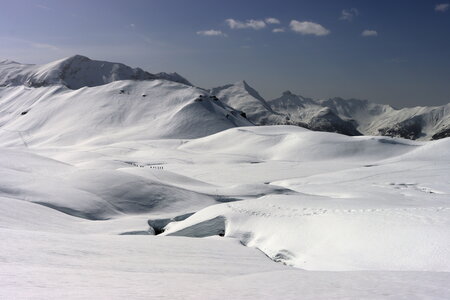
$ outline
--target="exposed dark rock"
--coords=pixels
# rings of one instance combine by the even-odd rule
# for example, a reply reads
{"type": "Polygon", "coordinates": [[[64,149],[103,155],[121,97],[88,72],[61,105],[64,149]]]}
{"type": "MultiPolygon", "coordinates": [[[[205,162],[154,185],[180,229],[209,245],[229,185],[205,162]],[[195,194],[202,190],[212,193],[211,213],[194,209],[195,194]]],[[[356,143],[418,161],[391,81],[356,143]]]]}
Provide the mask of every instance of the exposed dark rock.
{"type": "Polygon", "coordinates": [[[422,136],[422,119],[418,118],[413,118],[396,124],[392,127],[379,129],[379,133],[384,136],[399,137],[414,140],[422,136]]]}

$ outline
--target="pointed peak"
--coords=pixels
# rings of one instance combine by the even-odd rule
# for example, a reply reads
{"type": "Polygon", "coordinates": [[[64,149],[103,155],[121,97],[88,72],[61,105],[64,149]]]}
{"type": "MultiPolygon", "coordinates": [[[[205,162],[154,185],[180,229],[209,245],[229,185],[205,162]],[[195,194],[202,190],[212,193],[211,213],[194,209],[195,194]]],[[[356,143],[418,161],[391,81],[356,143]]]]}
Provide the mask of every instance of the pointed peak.
{"type": "Polygon", "coordinates": [[[287,96],[293,95],[293,93],[289,90],[287,90],[283,92],[282,95],[287,96]]]}
{"type": "Polygon", "coordinates": [[[244,88],[248,86],[249,86],[247,82],[245,80],[242,80],[238,81],[231,85],[239,86],[243,86],[244,88]]]}
{"type": "Polygon", "coordinates": [[[70,56],[63,59],[61,61],[91,61],[91,59],[85,56],[76,54],[77,55],[70,56]]]}

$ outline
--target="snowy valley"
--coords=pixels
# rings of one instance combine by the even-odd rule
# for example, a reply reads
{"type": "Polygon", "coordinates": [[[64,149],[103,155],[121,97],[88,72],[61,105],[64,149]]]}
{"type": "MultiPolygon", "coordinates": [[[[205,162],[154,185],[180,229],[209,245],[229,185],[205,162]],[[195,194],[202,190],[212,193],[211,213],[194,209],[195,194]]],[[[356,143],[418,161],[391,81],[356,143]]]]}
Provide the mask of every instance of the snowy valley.
{"type": "Polygon", "coordinates": [[[177,73],[151,73],[120,64],[93,60],[78,55],[45,65],[26,65],[10,61],[0,61],[0,298],[5,299],[123,299],[331,299],[446,299],[450,296],[450,105],[398,109],[361,100],[336,98],[324,100],[314,100],[287,92],[277,99],[266,100],[244,81],[208,90],[194,86],[177,73]]]}

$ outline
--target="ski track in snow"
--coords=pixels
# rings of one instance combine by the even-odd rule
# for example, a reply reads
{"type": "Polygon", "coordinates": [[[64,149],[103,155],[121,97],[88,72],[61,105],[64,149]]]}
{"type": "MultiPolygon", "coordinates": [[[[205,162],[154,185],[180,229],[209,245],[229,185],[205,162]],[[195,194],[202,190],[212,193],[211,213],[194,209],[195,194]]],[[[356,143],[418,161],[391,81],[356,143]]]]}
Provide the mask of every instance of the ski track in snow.
{"type": "MultiPolygon", "coordinates": [[[[232,212],[252,217],[271,218],[290,218],[319,217],[332,214],[343,215],[354,215],[363,217],[366,215],[377,215],[380,217],[384,217],[405,218],[427,224],[445,223],[448,220],[439,220],[439,213],[450,213],[450,207],[421,207],[399,208],[379,208],[357,209],[341,209],[303,208],[299,209],[290,207],[284,207],[275,205],[271,205],[268,207],[269,211],[265,210],[255,210],[236,207],[238,205],[233,205],[229,204],[228,207],[232,212]],[[424,216],[423,213],[429,214],[424,216]]],[[[443,215],[443,217],[448,217],[448,215],[443,215]]]]}

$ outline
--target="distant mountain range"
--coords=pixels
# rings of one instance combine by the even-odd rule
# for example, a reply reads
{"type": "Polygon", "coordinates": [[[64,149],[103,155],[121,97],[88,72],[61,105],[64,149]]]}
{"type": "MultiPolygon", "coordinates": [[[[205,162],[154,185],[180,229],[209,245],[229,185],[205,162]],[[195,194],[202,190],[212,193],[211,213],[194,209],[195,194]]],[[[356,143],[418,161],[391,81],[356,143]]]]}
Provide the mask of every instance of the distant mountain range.
{"type": "Polygon", "coordinates": [[[251,122],[257,125],[277,125],[284,124],[301,126],[312,130],[334,132],[352,136],[363,135],[379,135],[423,140],[438,139],[450,136],[450,104],[436,107],[419,107],[396,109],[388,105],[377,104],[366,100],[334,98],[323,100],[315,100],[294,94],[289,91],[284,92],[278,99],[266,100],[243,80],[237,83],[211,89],[210,92],[218,97],[221,101],[237,110],[243,111],[251,122]]]}
{"type": "Polygon", "coordinates": [[[352,136],[363,135],[379,135],[424,140],[445,138],[450,136],[450,103],[444,106],[395,109],[388,105],[375,104],[366,100],[334,98],[323,100],[310,99],[286,91],[278,99],[266,100],[254,89],[244,81],[207,90],[195,87],[186,79],[177,73],[150,73],[138,68],[132,68],[123,64],[92,60],[84,56],[77,55],[43,65],[22,64],[8,60],[0,61],[0,129],[9,134],[34,137],[29,139],[37,142],[47,139],[76,140],[97,137],[108,132],[120,133],[124,137],[130,133],[150,138],[155,136],[185,138],[198,137],[236,126],[263,125],[294,125],[317,131],[334,132],[352,136]],[[45,127],[47,134],[41,133],[45,127]]]}

